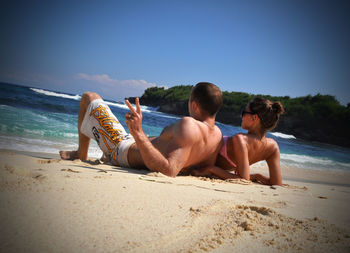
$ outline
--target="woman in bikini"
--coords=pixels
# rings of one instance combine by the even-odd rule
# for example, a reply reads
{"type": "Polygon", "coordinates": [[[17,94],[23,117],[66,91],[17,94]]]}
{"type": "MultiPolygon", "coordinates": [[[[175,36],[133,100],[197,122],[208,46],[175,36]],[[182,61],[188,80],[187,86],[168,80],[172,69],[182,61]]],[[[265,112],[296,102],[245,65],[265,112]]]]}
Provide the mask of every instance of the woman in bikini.
{"type": "Polygon", "coordinates": [[[280,153],[278,145],[275,140],[266,137],[266,132],[276,127],[280,115],[284,112],[284,108],[280,102],[273,103],[267,99],[259,98],[255,98],[248,104],[241,114],[242,119],[241,128],[248,130],[247,134],[241,133],[231,136],[223,136],[223,145],[217,158],[216,165],[214,166],[192,171],[195,176],[211,176],[213,175],[222,179],[239,178],[255,181],[268,185],[282,185],[282,179],[280,165],[280,153]],[[269,168],[269,177],[259,174],[250,174],[250,165],[262,160],[266,160],[269,168]]]}

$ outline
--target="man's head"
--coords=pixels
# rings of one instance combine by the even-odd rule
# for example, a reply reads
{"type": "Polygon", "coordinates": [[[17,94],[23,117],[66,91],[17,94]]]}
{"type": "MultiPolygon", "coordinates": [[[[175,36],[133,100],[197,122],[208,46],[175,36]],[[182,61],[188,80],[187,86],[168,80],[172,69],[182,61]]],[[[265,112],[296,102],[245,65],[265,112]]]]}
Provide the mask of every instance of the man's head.
{"type": "MultiPolygon", "coordinates": [[[[213,84],[208,82],[201,82],[197,84],[192,88],[192,89],[189,101],[191,105],[192,102],[196,102],[203,116],[215,117],[217,112],[218,112],[222,105],[223,101],[223,96],[221,91],[220,88],[213,84]]],[[[191,113],[191,108],[190,110],[190,115],[191,113]]]]}

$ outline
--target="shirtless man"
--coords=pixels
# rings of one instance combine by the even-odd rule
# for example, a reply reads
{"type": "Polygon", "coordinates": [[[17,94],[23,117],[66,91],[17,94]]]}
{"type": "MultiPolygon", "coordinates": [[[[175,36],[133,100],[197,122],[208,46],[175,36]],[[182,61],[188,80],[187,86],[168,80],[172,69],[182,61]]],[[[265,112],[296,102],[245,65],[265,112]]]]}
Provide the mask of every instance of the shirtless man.
{"type": "Polygon", "coordinates": [[[146,167],[152,171],[160,172],[168,176],[175,177],[180,171],[184,171],[188,168],[194,166],[198,168],[214,165],[219,150],[222,137],[221,131],[215,124],[215,117],[222,104],[222,93],[218,87],[210,83],[203,82],[198,84],[192,89],[188,104],[190,117],[184,117],[172,125],[165,127],[159,137],[148,138],[145,134],[142,128],[142,113],[140,107],[139,98],[136,99],[136,111],[127,99],[125,102],[131,111],[125,115],[126,121],[130,134],[127,134],[125,130],[98,94],[89,92],[83,94],[80,104],[80,109],[78,121],[79,143],[79,147],[77,151],[60,151],[61,158],[67,160],[76,159],[87,160],[88,156],[88,149],[91,137],[95,139],[106,157],[110,158],[113,164],[123,167],[138,168],[142,168],[146,167]]]}

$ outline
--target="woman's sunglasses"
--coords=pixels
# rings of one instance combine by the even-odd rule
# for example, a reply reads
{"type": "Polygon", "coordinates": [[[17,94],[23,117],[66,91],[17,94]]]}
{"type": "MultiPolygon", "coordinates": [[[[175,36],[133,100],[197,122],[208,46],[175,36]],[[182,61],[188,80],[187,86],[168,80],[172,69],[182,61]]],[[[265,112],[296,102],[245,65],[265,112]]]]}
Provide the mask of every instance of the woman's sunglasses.
{"type": "Polygon", "coordinates": [[[247,110],[242,110],[241,115],[242,118],[245,114],[249,114],[254,115],[257,113],[246,111],[247,110]]]}

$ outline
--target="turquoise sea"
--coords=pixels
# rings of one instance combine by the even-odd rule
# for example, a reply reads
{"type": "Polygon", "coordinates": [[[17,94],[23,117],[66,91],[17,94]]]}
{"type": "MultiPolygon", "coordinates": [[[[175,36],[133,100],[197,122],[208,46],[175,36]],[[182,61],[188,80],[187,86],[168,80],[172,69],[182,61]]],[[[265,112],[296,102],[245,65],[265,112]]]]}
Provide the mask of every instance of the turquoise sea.
{"type": "MultiPolygon", "coordinates": [[[[79,109],[79,103],[81,96],[77,94],[71,94],[31,87],[0,83],[0,149],[5,149],[36,152],[44,152],[57,154],[59,150],[72,150],[77,149],[78,138],[77,125],[77,117],[79,109]]],[[[281,152],[281,166],[289,166],[310,169],[350,171],[350,149],[326,144],[307,142],[282,133],[272,133],[267,136],[273,138],[278,142],[281,152]]],[[[143,116],[143,127],[146,134],[150,136],[159,135],[164,127],[177,121],[179,117],[158,112],[153,107],[142,106],[143,116]]],[[[113,101],[107,101],[112,111],[127,130],[124,120],[124,114],[129,111],[123,102],[113,101]]],[[[245,131],[238,127],[217,123],[224,135],[232,135],[245,131]]],[[[95,142],[93,140],[88,156],[99,158],[102,154],[95,142]]]]}

